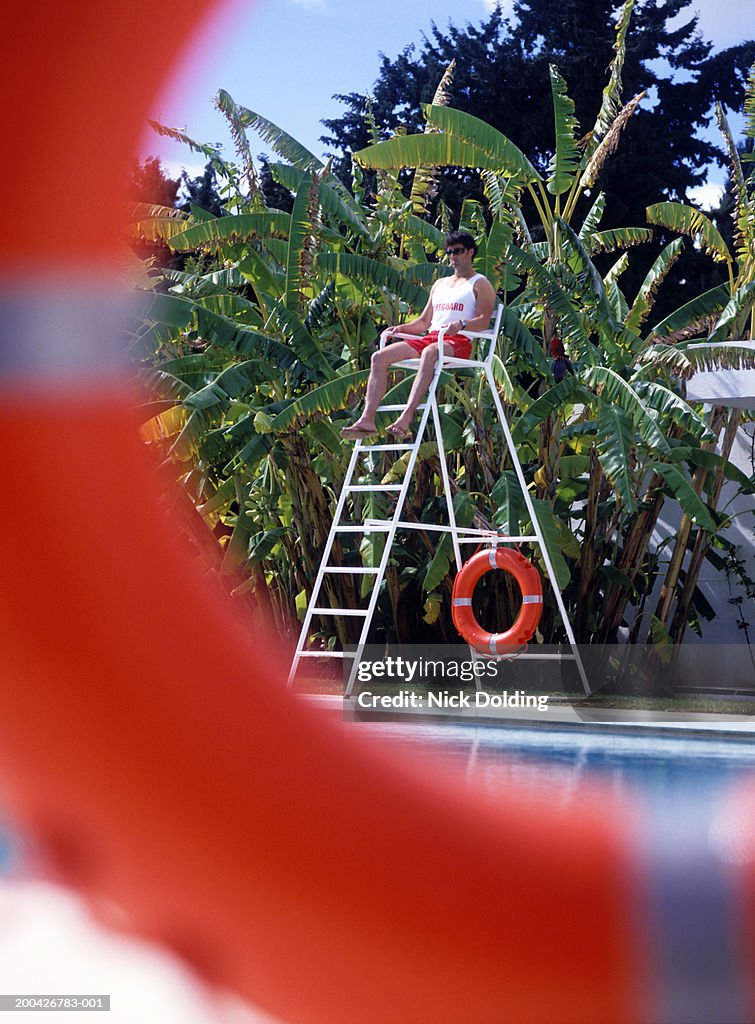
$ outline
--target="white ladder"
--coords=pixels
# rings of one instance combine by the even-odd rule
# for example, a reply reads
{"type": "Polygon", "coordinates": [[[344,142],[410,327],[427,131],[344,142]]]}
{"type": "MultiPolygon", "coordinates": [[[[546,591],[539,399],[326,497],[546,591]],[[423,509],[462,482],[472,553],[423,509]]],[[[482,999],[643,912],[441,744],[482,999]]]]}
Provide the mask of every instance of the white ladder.
{"type": "MultiPolygon", "coordinates": [[[[349,462],[320,565],[307,608],[288,678],[288,685],[292,684],[301,660],[307,658],[354,659],[343,694],[348,697],[352,691],[360,659],[364,649],[397,530],[408,529],[451,533],[457,571],[462,567],[461,545],[467,543],[491,545],[531,543],[539,546],[543,562],[569,642],[570,653],[525,653],[517,655],[517,659],[574,661],[586,695],[591,691],[530,493],[528,489],[493,376],[493,359],[504,306],[498,305],[492,329],[484,332],[462,332],[471,339],[489,340],[485,359],[461,359],[443,354],[443,331],[439,332],[439,356],[425,401],[419,407],[421,417],[412,443],[365,444],[363,440],[356,440],[349,462]],[[456,522],[437,400],[438,385],[443,370],[458,369],[482,370],[493,398],[506,443],[533,529],[532,535],[510,536],[494,531],[458,527],[456,522]],[[401,518],[419,452],[431,415],[433,423],[449,521],[448,526],[406,521],[401,518]],[[364,621],[354,651],[305,650],[314,615],[362,617],[364,621]],[[384,547],[377,567],[334,566],[329,561],[338,534],[359,533],[364,534],[386,533],[384,547]],[[367,607],[363,609],[328,607],[319,602],[327,574],[370,575],[374,577],[367,607]],[[398,484],[351,484],[363,456],[374,452],[410,452],[402,482],[398,484]],[[359,492],[396,493],[396,502],[392,515],[386,519],[366,519],[360,523],[341,524],[348,496],[359,492]]],[[[392,368],[419,369],[419,359],[408,359],[393,364],[392,368]]],[[[405,405],[380,405],[378,412],[401,412],[405,405]]],[[[381,339],[381,348],[387,343],[385,331],[381,339]]],[[[393,339],[414,336],[394,334],[393,339]]],[[[473,657],[482,657],[472,650],[473,657]]]]}

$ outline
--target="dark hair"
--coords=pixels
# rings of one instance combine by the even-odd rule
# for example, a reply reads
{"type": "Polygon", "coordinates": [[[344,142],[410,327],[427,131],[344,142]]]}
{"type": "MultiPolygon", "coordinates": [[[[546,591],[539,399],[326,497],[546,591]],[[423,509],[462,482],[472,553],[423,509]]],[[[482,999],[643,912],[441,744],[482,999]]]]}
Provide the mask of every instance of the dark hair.
{"type": "Polygon", "coordinates": [[[478,247],[472,235],[466,232],[456,230],[452,232],[446,237],[445,244],[446,248],[455,245],[462,245],[466,249],[472,249],[475,256],[477,253],[478,247]]]}

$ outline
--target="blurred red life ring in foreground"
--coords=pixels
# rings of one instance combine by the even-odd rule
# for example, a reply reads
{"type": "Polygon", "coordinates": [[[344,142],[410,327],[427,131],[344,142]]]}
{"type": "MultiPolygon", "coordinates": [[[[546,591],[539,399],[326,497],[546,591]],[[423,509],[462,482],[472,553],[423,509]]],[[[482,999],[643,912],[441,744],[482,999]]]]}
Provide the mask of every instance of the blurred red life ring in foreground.
{"type": "Polygon", "coordinates": [[[359,741],[285,692],[287,653],[273,631],[254,651],[230,604],[207,591],[158,507],[158,489],[137,438],[137,420],[124,376],[91,373],[86,346],[96,362],[98,317],[65,316],[116,277],[120,211],[113,197],[163,73],[163,40],[176,52],[209,4],[174,0],[100,4],[72,0],[45,10],[18,4],[6,13],[6,38],[13,41],[0,68],[5,95],[24,99],[7,108],[15,152],[24,153],[24,173],[6,160],[3,278],[7,290],[21,284],[29,316],[47,303],[52,313],[47,330],[3,318],[10,345],[0,348],[0,427],[9,492],[0,506],[0,777],[3,806],[41,842],[61,873],[106,918],[114,904],[125,909],[118,925],[177,949],[213,983],[229,987],[284,1020],[315,1022],[567,1022],[648,1020],[650,962],[634,916],[645,892],[635,817],[596,786],[564,815],[542,795],[519,791],[491,801],[479,792],[359,741]],[[40,213],[40,198],[55,202],[56,216],[40,213]],[[68,285],[53,296],[54,273],[68,285]],[[146,55],[136,74],[133,55],[146,55]]]}
{"type": "Polygon", "coordinates": [[[464,564],[454,580],[452,596],[452,616],[455,627],[466,641],[479,653],[493,655],[512,652],[528,642],[534,634],[542,615],[543,597],[540,575],[535,566],[519,552],[508,548],[498,547],[476,553],[464,564]],[[494,634],[484,630],[477,620],[472,607],[472,598],[476,585],[484,575],[494,569],[500,569],[511,573],[519,586],[522,596],[522,604],[518,615],[508,630],[494,634]]]}

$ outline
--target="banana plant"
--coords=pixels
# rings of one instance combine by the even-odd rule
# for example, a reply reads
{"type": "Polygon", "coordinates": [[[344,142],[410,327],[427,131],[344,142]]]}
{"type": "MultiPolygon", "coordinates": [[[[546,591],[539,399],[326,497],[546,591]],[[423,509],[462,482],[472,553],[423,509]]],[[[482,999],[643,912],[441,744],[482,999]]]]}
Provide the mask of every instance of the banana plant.
{"type": "MultiPolygon", "coordinates": [[[[686,343],[673,347],[673,363],[680,378],[688,377],[693,370],[719,365],[738,368],[755,364],[751,345],[736,345],[746,336],[755,337],[755,170],[746,173],[723,108],[716,104],[716,118],[729,156],[729,176],[734,199],[733,218],[735,251],[731,251],[713,222],[703,213],[684,204],[667,202],[652,205],[647,211],[648,220],[689,237],[716,262],[725,265],[727,280],[714,295],[707,293],[695,308],[678,311],[672,325],[678,337],[680,332],[686,343]],[[703,343],[693,340],[701,334],[707,335],[703,343]]],[[[684,512],[655,613],[656,626],[678,642],[687,628],[693,593],[691,586],[712,546],[716,530],[706,527],[688,506],[684,512]],[[682,567],[689,550],[685,575],[682,567]]],[[[706,490],[709,502],[717,502],[726,474],[728,457],[742,418],[741,410],[714,409],[713,414],[723,435],[721,461],[708,459],[695,467],[691,480],[691,487],[697,499],[706,490]]],[[[755,140],[755,70],[754,66],[749,73],[744,105],[746,138],[755,140]]]]}
{"type": "MultiPolygon", "coordinates": [[[[194,207],[190,214],[145,205],[132,209],[132,238],[160,242],[189,261],[184,270],[151,271],[151,290],[142,289],[140,313],[134,324],[131,351],[149,400],[144,405],[143,437],[176,465],[208,525],[224,539],[221,571],[247,574],[250,589],[265,591],[276,620],[293,631],[304,592],[315,577],[332,510],[345,469],[346,453],[335,423],[360,396],[366,380],[370,346],[381,322],[392,322],[412,308],[424,306],[432,280],[447,270],[436,261],[445,237],[440,230],[393,202],[392,184],[385,182],[382,208],[366,206],[353,197],[323,163],[274,124],[221,92],[216,102],[231,124],[242,169],[215,156],[228,214],[216,218],[194,207]],[[282,160],[269,165],[274,178],[294,195],[291,214],[268,208],[254,172],[249,132],[257,132],[282,160]]],[[[346,574],[329,579],[334,603],[351,608],[358,597],[346,574]]],[[[373,558],[374,552],[344,553],[336,544],[334,559],[373,558]]],[[[208,148],[178,133],[192,148],[208,153],[208,148]]],[[[339,639],[351,640],[346,622],[339,639]]]]}
{"type": "MultiPolygon", "coordinates": [[[[581,141],[566,83],[555,66],[549,69],[555,127],[553,155],[543,173],[507,137],[482,121],[446,105],[425,107],[425,118],[434,131],[380,141],[353,155],[360,166],[395,175],[408,168],[421,175],[446,165],[478,172],[488,204],[484,212],[464,203],[461,224],[479,240],[478,267],[500,288],[504,272],[514,277],[505,320],[506,395],[520,454],[532,476],[536,497],[548,510],[543,515],[560,558],[560,584],[565,588],[583,640],[615,640],[622,627],[638,636],[637,618],[627,618],[630,605],[643,610],[652,584],[646,574],[659,572],[659,559],[651,549],[653,532],[664,501],[671,500],[702,537],[714,537],[718,529],[711,492],[701,498],[701,474],[710,470],[695,464],[697,451],[712,452],[717,426],[683,400],[683,377],[701,364],[738,365],[752,359],[750,351],[721,344],[752,310],[752,208],[742,172],[733,172],[741,193],[737,208],[739,275],[715,226],[696,213],[685,214],[672,204],[659,205],[648,218],[653,223],[688,225],[687,232],[728,265],[729,288],[720,285],[657,324],[647,327],[659,287],[683,249],[682,239],[669,243],[654,261],[633,301],[625,297],[618,281],[629,260],[627,250],[652,239],[651,227],[600,230],[606,196],[595,195],[581,224],[574,224],[581,199],[591,191],[643,94],[621,105],[621,76],[633,0],[627,0],[618,19],[614,57],[599,113],[591,132],[581,141]],[[552,355],[572,372],[555,382],[542,363],[552,355]],[[708,346],[692,345],[697,325],[715,319],[708,346]],[[620,254],[606,275],[598,271],[594,258],[603,252],[620,254]],[[525,382],[514,401],[512,383],[525,382]],[[528,225],[528,212],[535,211],[536,229],[528,225]]],[[[701,600],[693,573],[686,580],[690,600],[701,600]]],[[[716,471],[733,475],[726,451],[716,471]]],[[[663,632],[663,615],[655,615],[655,638],[663,632]]],[[[490,496],[480,501],[495,518],[490,496]]],[[[499,479],[505,479],[506,461],[500,460],[499,479]]]]}
{"type": "MultiPolygon", "coordinates": [[[[652,237],[651,227],[601,230],[606,197],[593,188],[640,96],[621,106],[621,75],[632,0],[618,18],[615,54],[593,131],[580,141],[567,86],[555,66],[549,73],[556,129],[553,157],[542,171],[501,133],[449,105],[450,73],[426,110],[427,132],[377,142],[355,157],[353,195],[316,157],[280,128],[221,91],[216,102],[233,127],[240,168],[214,154],[227,199],[225,217],[143,208],[133,210],[134,237],[161,241],[188,261],[183,271],[147,271],[154,287],[142,290],[143,311],[134,324],[132,350],[146,392],[144,438],[174,463],[206,522],[223,538],[222,572],[241,572],[248,581],[235,589],[264,594],[281,629],[295,631],[297,613],[315,574],[346,463],[338,426],[365,387],[370,348],[380,327],[423,305],[433,281],[448,270],[438,262],[448,215],[441,208],[439,225],[424,219],[436,169],[450,164],[479,171],[486,203],[464,202],[460,225],[479,241],[478,266],[506,299],[503,341],[493,368],[532,487],[556,573],[582,641],[615,639],[623,625],[636,638],[663,555],[651,539],[664,500],[676,503],[691,524],[689,541],[717,535],[718,477],[751,487],[712,446],[720,425],[683,400],[683,378],[700,365],[747,359],[721,343],[742,320],[752,279],[741,279],[747,245],[737,244],[735,277],[650,326],[656,293],[683,247],[682,238],[670,243],[651,265],[636,296],[626,297],[620,283],[632,249],[652,237]],[[275,152],[270,172],[294,197],[291,214],[268,208],[253,172],[252,132],[275,152]],[[696,327],[716,327],[703,350],[694,342],[696,327]],[[597,270],[605,253],[616,255],[607,274],[597,270]],[[372,195],[359,167],[375,170],[372,195]],[[405,169],[415,169],[411,192],[406,188],[405,169]],[[552,356],[566,375],[555,380],[552,356]]],[[[458,504],[467,521],[529,529],[491,408],[470,382],[449,377],[443,390],[442,427],[458,504]]],[[[448,554],[420,533],[408,539],[390,567],[378,630],[450,639],[443,624],[450,591],[448,554]]],[[[424,449],[406,515],[437,520],[441,504],[437,447],[424,449]]],[[[344,608],[360,600],[346,574],[334,574],[331,598],[344,608]]],[[[380,552],[366,544],[362,549],[335,549],[335,560],[370,565],[380,552]]],[[[677,610],[699,603],[695,573],[688,571],[677,610]]],[[[543,640],[561,639],[551,609],[543,619],[543,640]]],[[[402,469],[385,455],[377,471],[389,480],[402,469]]],[[[651,621],[655,636],[663,638],[666,620],[661,613],[651,621]]],[[[396,402],[408,389],[406,381],[394,385],[396,402]]],[[[743,211],[740,231],[749,230],[750,213],[743,211]]],[[[341,642],[349,639],[347,621],[339,626],[341,642]]],[[[323,622],[322,643],[334,642],[323,622]]]]}

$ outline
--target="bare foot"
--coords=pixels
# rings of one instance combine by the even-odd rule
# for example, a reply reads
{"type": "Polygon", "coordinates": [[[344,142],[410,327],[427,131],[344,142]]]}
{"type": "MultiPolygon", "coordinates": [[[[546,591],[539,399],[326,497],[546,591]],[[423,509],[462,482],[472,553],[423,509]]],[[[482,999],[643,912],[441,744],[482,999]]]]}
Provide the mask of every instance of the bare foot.
{"type": "Polygon", "coordinates": [[[401,418],[386,428],[386,433],[397,439],[411,437],[411,431],[409,427],[409,423],[403,423],[401,418]]]}
{"type": "Polygon", "coordinates": [[[364,439],[372,436],[377,433],[377,429],[374,424],[370,425],[363,422],[358,421],[353,424],[342,429],[340,433],[344,439],[364,439]]]}

